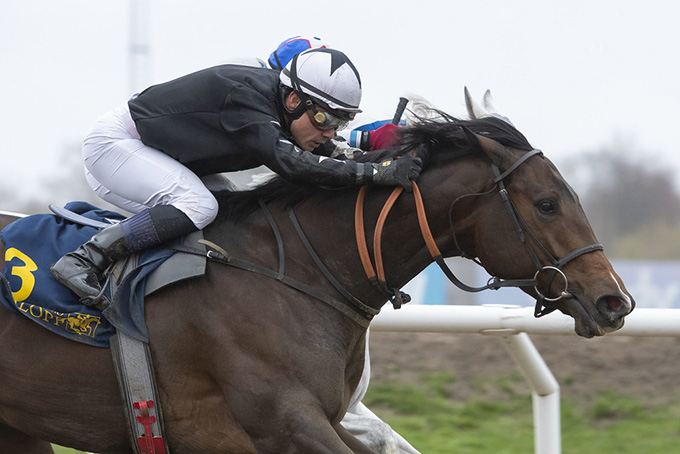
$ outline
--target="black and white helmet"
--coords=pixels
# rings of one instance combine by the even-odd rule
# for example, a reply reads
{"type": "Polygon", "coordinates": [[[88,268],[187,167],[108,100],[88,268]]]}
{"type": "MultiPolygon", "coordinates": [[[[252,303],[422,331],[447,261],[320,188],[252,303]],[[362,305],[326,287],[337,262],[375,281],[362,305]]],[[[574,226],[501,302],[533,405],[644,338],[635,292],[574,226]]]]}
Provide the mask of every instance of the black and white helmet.
{"type": "Polygon", "coordinates": [[[280,82],[300,94],[303,101],[310,97],[314,102],[331,111],[344,117],[353,118],[355,114],[361,112],[359,108],[362,94],[361,81],[358,71],[346,55],[340,51],[328,48],[318,48],[305,51],[296,55],[285,67],[280,74],[280,82]]]}

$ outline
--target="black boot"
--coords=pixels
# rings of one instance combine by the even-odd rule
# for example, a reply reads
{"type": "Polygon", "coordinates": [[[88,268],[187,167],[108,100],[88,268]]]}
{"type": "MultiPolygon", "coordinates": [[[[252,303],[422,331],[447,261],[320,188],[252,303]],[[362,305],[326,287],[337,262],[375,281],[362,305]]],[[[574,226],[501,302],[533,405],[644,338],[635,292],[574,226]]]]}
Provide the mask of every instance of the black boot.
{"type": "Polygon", "coordinates": [[[57,280],[78,295],[86,306],[106,307],[106,299],[102,299],[102,291],[98,277],[110,264],[119,259],[197,230],[192,221],[180,210],[170,205],[164,205],[147,209],[97,233],[88,241],[75,251],[68,253],[51,267],[51,272],[57,280]]]}
{"type": "Polygon", "coordinates": [[[74,251],[66,254],[51,267],[51,273],[57,280],[75,293],[87,305],[96,305],[99,301],[101,290],[98,275],[116,260],[127,256],[130,252],[121,223],[106,228],[97,233],[88,241],[74,251]]]}

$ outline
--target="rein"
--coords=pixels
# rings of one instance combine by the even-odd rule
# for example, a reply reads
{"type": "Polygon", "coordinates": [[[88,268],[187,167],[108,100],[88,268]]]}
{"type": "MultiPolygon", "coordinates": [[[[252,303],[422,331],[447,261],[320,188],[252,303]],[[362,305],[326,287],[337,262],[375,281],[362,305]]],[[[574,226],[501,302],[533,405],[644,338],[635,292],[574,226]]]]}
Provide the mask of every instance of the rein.
{"type": "MultiPolygon", "coordinates": [[[[461,290],[469,292],[478,292],[489,289],[496,290],[503,287],[533,287],[537,295],[534,313],[535,317],[541,317],[557,309],[546,306],[546,302],[554,302],[571,295],[568,291],[568,280],[561,268],[574,259],[584,254],[605,249],[601,243],[594,243],[577,249],[558,259],[551,254],[531,231],[510,198],[503,180],[529,158],[542,154],[541,150],[535,149],[525,154],[503,173],[493,163],[494,182],[499,188],[499,192],[509,215],[513,221],[520,241],[524,244],[537,269],[532,279],[512,279],[504,280],[493,276],[485,286],[479,287],[468,286],[458,279],[445,262],[443,256],[437,246],[428,224],[423,200],[417,183],[413,181],[413,191],[420,230],[431,257],[438,265],[449,280],[461,290]],[[538,291],[538,276],[545,271],[550,272],[547,287],[549,288],[556,275],[561,275],[565,282],[564,289],[559,296],[551,298],[538,291]],[[525,230],[545,255],[551,259],[552,265],[544,266],[527,240],[525,230]]],[[[368,252],[364,227],[363,209],[366,190],[364,185],[359,192],[355,207],[355,226],[357,245],[364,270],[370,282],[383,291],[392,294],[396,297],[398,290],[389,288],[386,282],[380,245],[385,219],[397,199],[403,192],[403,187],[396,186],[382,209],[375,228],[373,246],[377,273],[373,266],[368,252]]],[[[394,301],[395,308],[399,308],[394,301]]]]}
{"type": "Polygon", "coordinates": [[[362,186],[357,197],[357,201],[355,207],[355,233],[357,241],[357,245],[363,267],[369,281],[384,293],[390,295],[390,300],[395,309],[399,309],[403,304],[407,303],[412,299],[409,295],[396,288],[388,288],[386,281],[382,257],[382,250],[381,246],[382,232],[387,216],[392,207],[405,188],[401,186],[396,186],[383,207],[378,219],[375,229],[373,248],[375,254],[377,273],[374,269],[369,255],[364,227],[363,207],[367,186],[362,186]]]}

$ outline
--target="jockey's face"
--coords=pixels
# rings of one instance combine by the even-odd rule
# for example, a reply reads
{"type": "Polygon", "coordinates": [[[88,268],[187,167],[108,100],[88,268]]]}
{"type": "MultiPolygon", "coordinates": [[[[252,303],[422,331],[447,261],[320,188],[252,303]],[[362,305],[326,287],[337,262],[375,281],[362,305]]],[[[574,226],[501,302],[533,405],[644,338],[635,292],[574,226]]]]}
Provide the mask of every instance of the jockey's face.
{"type": "MultiPolygon", "coordinates": [[[[335,134],[335,130],[322,130],[317,128],[308,114],[303,114],[297,119],[292,121],[290,127],[291,133],[296,144],[305,151],[311,151],[323,144],[328,140],[333,138],[335,134]]],[[[302,102],[296,93],[291,92],[286,99],[286,103],[289,110],[293,110],[302,102]]]]}

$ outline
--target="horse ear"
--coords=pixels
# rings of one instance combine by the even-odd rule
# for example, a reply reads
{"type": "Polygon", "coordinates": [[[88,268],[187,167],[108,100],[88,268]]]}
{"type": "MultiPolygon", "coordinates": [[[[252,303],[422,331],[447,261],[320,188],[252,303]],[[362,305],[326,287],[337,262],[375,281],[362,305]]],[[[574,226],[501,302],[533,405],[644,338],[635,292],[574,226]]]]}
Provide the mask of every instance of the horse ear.
{"type": "Polygon", "coordinates": [[[478,119],[482,117],[489,116],[490,113],[485,107],[474,101],[467,87],[465,85],[464,90],[464,95],[466,107],[467,112],[470,119],[478,119]]]}
{"type": "Polygon", "coordinates": [[[509,154],[506,148],[498,142],[492,139],[474,133],[466,127],[462,127],[463,130],[471,146],[485,154],[491,161],[494,165],[499,166],[508,158],[509,154]]]}
{"type": "Polygon", "coordinates": [[[487,89],[483,97],[482,104],[478,103],[473,100],[467,87],[464,87],[464,95],[467,112],[470,119],[479,119],[485,117],[495,117],[513,126],[513,124],[509,119],[509,118],[501,114],[496,107],[491,94],[490,90],[487,89]]]}

